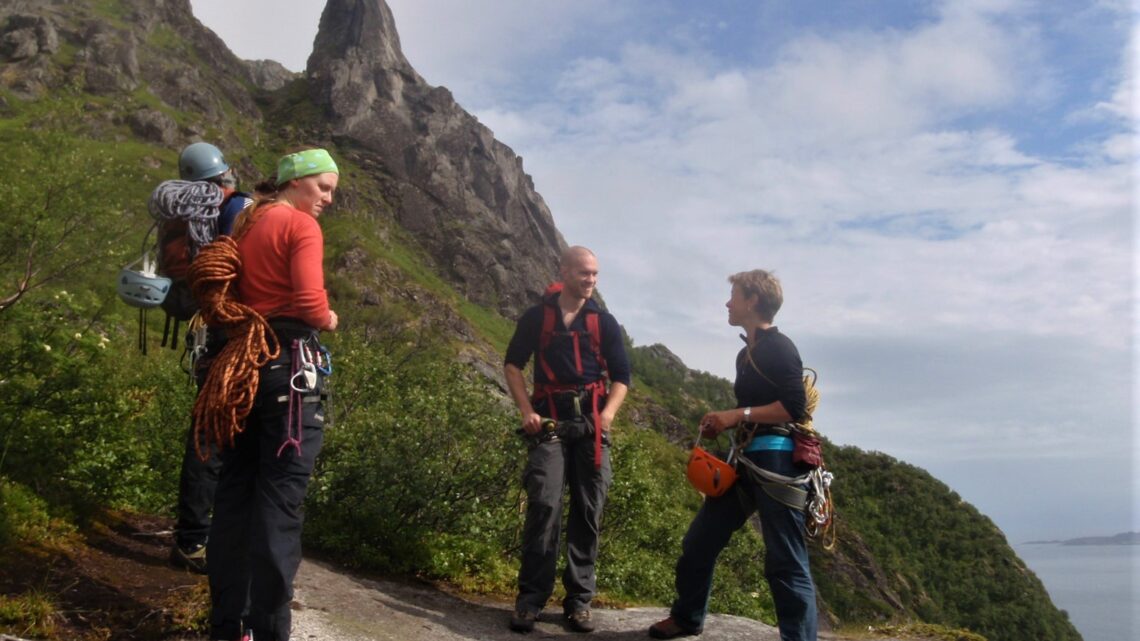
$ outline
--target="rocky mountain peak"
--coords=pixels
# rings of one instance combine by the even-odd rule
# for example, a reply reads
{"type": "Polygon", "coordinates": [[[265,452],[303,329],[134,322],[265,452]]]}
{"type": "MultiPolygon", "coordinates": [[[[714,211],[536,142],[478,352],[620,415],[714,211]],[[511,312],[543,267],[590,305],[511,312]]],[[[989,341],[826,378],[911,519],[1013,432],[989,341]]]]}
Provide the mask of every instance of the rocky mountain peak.
{"type": "Polygon", "coordinates": [[[367,165],[378,168],[387,201],[392,205],[398,222],[414,234],[444,273],[467,297],[512,317],[537,300],[545,286],[555,278],[558,255],[566,244],[554,224],[551,213],[522,167],[522,159],[458,104],[446,88],[430,86],[410,65],[402,53],[392,13],[383,0],[328,0],[306,73],[312,98],[324,110],[334,139],[360,151],[367,165]]]}
{"type": "Polygon", "coordinates": [[[394,19],[389,7],[383,1],[371,0],[329,0],[321,17],[318,33],[310,59],[310,67],[329,61],[340,61],[347,64],[362,65],[374,70],[401,73],[419,78],[403,55],[394,19]]]}

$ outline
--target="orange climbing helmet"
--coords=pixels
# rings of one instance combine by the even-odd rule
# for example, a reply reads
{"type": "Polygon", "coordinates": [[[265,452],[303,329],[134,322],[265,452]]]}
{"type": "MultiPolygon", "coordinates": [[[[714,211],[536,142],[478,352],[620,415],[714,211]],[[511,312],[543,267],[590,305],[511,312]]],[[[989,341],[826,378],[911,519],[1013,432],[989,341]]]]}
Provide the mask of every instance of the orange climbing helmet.
{"type": "Polygon", "coordinates": [[[737,475],[733,466],[698,445],[693,446],[688,463],[686,472],[689,482],[700,492],[707,496],[718,497],[727,492],[736,481],[737,475]]]}

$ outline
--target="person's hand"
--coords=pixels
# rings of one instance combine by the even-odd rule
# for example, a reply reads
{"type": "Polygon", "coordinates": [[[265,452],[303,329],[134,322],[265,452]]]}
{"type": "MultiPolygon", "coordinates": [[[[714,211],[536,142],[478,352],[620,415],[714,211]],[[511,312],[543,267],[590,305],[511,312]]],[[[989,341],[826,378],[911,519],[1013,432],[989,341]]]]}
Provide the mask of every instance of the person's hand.
{"type": "Polygon", "coordinates": [[[604,411],[599,414],[599,426],[603,432],[608,432],[610,429],[615,418],[613,414],[604,411]]]}
{"type": "Polygon", "coordinates": [[[338,317],[335,311],[330,310],[330,319],[326,326],[320,329],[330,331],[336,331],[338,324],[338,317]]]}
{"type": "Polygon", "coordinates": [[[711,438],[715,437],[726,429],[733,427],[736,423],[734,411],[730,410],[728,411],[720,411],[710,412],[703,416],[700,422],[700,429],[702,437],[711,438]]]}
{"type": "Polygon", "coordinates": [[[539,414],[532,412],[525,415],[522,425],[522,428],[525,433],[532,436],[538,434],[541,430],[542,417],[539,414]]]}

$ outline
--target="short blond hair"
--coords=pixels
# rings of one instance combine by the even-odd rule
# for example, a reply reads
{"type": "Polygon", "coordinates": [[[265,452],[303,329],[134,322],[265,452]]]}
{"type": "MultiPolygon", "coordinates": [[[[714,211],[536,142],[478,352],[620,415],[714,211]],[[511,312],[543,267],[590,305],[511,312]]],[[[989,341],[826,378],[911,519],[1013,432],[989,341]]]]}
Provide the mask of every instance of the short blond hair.
{"type": "Polygon", "coordinates": [[[750,271],[737,273],[727,278],[732,285],[739,287],[746,296],[758,296],[758,301],[753,309],[767,322],[772,322],[783,303],[782,287],[778,279],[770,272],[763,270],[758,269],[750,271]]]}

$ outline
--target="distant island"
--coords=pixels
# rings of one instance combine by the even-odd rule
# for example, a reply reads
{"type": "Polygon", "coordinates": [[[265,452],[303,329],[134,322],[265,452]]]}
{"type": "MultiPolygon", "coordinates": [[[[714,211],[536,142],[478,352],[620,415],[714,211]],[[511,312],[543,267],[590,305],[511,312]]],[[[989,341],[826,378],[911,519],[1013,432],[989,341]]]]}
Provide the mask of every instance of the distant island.
{"type": "Polygon", "coordinates": [[[1083,537],[1064,540],[1049,540],[1029,541],[1025,544],[1054,544],[1080,546],[1105,545],[1140,545],[1140,532],[1127,532],[1109,536],[1103,536],[1083,537]]]}

